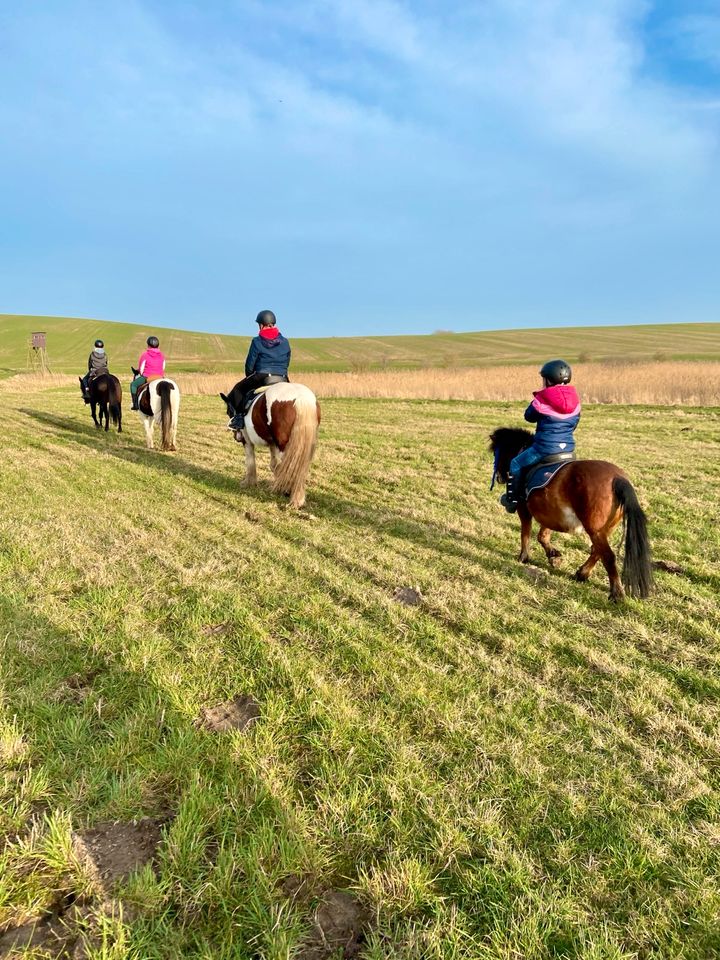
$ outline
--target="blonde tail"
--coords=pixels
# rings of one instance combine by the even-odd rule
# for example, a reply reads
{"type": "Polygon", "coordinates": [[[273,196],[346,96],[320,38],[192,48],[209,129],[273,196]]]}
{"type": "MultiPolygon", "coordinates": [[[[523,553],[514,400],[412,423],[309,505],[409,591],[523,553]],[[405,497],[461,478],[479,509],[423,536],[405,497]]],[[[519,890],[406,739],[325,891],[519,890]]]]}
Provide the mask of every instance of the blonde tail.
{"type": "Polygon", "coordinates": [[[303,506],[305,501],[305,485],[316,447],[318,430],[318,412],[316,400],[312,397],[300,396],[294,400],[296,417],[291,430],[289,440],[276,469],[272,483],[272,489],[276,492],[290,495],[290,506],[297,509],[303,506]]]}

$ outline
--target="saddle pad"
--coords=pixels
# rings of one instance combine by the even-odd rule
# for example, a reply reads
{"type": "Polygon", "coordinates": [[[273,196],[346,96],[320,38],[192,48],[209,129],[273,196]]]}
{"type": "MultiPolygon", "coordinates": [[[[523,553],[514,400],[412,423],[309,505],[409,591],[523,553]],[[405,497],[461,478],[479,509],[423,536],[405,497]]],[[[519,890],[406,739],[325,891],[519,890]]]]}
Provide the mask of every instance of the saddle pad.
{"type": "Polygon", "coordinates": [[[245,399],[243,411],[244,415],[248,414],[252,405],[258,397],[266,391],[269,385],[265,385],[257,388],[247,395],[245,399]]]}
{"type": "Polygon", "coordinates": [[[540,464],[532,468],[528,474],[525,483],[527,497],[533,492],[546,486],[562,468],[573,462],[573,460],[566,460],[553,463],[540,464]]]}

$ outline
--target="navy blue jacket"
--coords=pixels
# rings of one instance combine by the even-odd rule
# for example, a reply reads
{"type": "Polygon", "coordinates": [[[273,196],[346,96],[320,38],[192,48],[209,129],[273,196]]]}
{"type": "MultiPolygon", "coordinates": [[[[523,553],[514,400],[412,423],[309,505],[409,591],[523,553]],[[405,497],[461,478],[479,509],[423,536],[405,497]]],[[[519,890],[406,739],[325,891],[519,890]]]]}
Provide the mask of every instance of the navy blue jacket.
{"type": "Polygon", "coordinates": [[[254,373],[266,373],[287,376],[291,355],[290,343],[279,333],[274,339],[258,336],[252,340],[245,364],[245,375],[249,376],[254,373]]]}
{"type": "Polygon", "coordinates": [[[532,446],[539,454],[548,455],[575,450],[574,432],[580,420],[581,405],[574,387],[567,385],[556,385],[537,392],[535,398],[525,411],[525,419],[529,422],[537,424],[534,441],[532,446]]]}

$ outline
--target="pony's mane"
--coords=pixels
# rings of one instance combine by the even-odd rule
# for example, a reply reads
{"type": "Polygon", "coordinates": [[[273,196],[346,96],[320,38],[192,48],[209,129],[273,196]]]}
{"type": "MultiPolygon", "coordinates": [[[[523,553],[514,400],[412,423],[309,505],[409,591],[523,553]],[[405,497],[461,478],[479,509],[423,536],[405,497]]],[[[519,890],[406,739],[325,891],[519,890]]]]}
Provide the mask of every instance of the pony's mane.
{"type": "Polygon", "coordinates": [[[493,453],[497,451],[510,450],[516,453],[532,444],[534,437],[530,431],[519,428],[498,428],[489,436],[490,442],[489,450],[493,453]]]}

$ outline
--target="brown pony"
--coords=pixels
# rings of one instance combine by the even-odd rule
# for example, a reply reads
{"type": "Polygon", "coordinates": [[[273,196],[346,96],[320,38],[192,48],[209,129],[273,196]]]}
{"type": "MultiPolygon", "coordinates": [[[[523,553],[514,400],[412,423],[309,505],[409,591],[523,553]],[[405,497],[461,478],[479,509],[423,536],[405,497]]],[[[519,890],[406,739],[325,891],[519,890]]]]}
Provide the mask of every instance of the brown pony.
{"type": "MultiPolygon", "coordinates": [[[[652,587],[651,557],[646,518],[627,475],[611,462],[597,460],[575,460],[565,464],[546,486],[532,492],[527,500],[518,503],[518,513],[521,523],[521,539],[520,562],[527,563],[529,559],[528,549],[533,519],[540,524],[538,539],[551,565],[555,564],[562,554],[550,545],[551,532],[587,532],[592,544],[590,556],[575,573],[575,580],[586,581],[599,559],[603,563],[610,581],[610,599],[617,602],[624,598],[625,588],[633,596],[644,598],[650,594],[652,587]],[[617,568],[615,555],[609,543],[609,536],[622,519],[625,525],[624,560],[621,580],[617,568]]],[[[490,436],[490,449],[495,455],[494,479],[506,484],[510,462],[519,452],[532,444],[534,437],[528,430],[499,427],[490,436]]]]}
{"type": "MultiPolygon", "coordinates": [[[[97,428],[102,429],[103,417],[105,421],[105,431],[108,431],[110,419],[118,429],[118,433],[122,431],[122,390],[120,382],[116,376],[106,373],[89,380],[89,394],[92,418],[97,428]],[[99,422],[96,413],[96,407],[99,408],[99,422]]],[[[82,393],[82,378],[79,379],[82,393]]]]}

